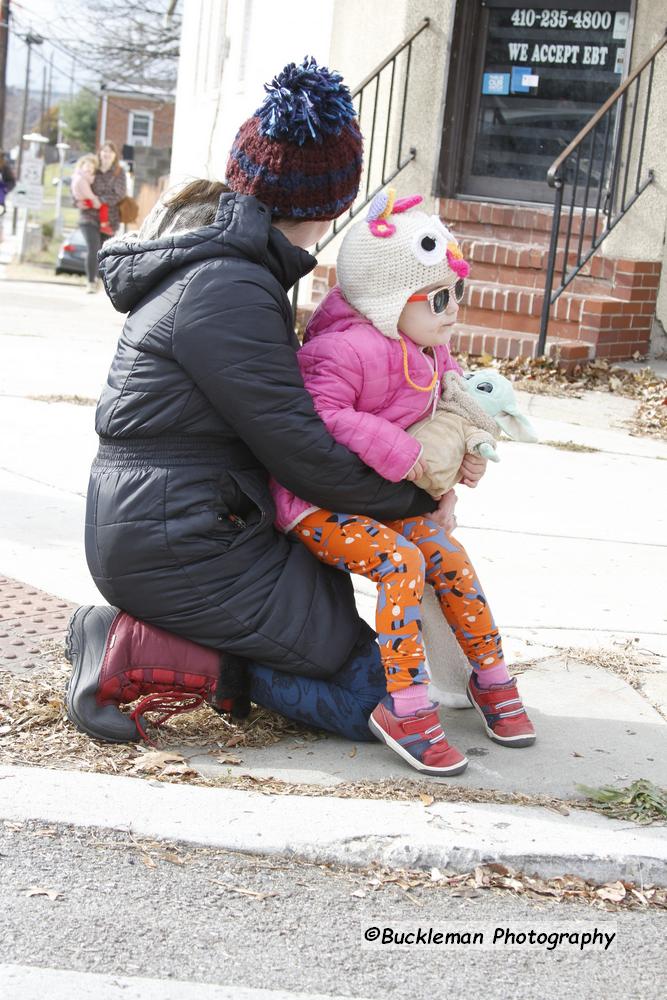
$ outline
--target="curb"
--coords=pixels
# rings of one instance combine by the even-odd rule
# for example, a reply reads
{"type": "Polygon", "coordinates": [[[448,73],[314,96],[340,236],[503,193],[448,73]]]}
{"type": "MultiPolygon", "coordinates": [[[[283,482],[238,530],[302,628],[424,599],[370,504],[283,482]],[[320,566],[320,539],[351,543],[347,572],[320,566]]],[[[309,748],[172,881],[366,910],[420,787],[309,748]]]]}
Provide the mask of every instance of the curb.
{"type": "Polygon", "coordinates": [[[36,768],[0,766],[0,818],[16,821],[32,820],[83,827],[119,830],[154,839],[176,841],[243,853],[295,857],[315,862],[364,867],[373,863],[400,868],[436,867],[465,872],[478,865],[497,861],[529,874],[550,878],[570,873],[595,882],[622,880],[667,886],[667,840],[662,830],[637,826],[591,813],[555,815],[543,808],[452,802],[425,806],[419,803],[264,794],[247,791],[196,787],[135,778],[36,768]]]}
{"type": "Polygon", "coordinates": [[[247,988],[239,986],[225,986],[197,981],[183,981],[138,977],[130,977],[52,968],[0,964],[0,984],[8,991],[2,994],[15,1000],[132,1000],[351,1000],[347,997],[281,990],[247,988]]]}

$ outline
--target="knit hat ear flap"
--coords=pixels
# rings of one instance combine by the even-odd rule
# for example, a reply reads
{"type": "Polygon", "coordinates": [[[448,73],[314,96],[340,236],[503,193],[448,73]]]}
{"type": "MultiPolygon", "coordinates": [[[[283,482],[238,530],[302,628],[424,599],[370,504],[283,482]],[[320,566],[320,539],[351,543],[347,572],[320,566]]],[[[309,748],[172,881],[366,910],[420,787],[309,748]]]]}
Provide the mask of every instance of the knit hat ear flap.
{"type": "Polygon", "coordinates": [[[233,191],[254,195],[268,206],[272,214],[295,219],[329,220],[338,216],[350,206],[356,197],[362,168],[362,140],[351,95],[340,74],[318,64],[313,57],[307,57],[298,65],[291,63],[265,87],[267,94],[261,106],[238,130],[227,165],[227,183],[233,191]]]}

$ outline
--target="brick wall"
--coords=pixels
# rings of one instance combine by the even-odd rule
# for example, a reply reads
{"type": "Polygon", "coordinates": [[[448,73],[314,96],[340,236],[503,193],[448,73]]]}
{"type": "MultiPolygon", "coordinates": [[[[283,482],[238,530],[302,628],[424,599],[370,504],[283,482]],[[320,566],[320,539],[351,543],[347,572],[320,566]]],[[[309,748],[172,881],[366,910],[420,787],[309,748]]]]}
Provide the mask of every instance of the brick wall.
{"type": "Polygon", "coordinates": [[[313,305],[318,304],[325,297],[328,292],[336,283],[336,269],[335,265],[318,265],[314,268],[311,295],[311,301],[313,305]]]}
{"type": "MultiPolygon", "coordinates": [[[[160,101],[139,96],[117,96],[109,95],[107,101],[107,114],[105,134],[106,139],[114,142],[119,150],[128,142],[128,128],[130,111],[150,111],[153,115],[153,129],[151,145],[156,148],[170,148],[172,144],[174,116],[174,101],[160,101]]],[[[100,144],[102,117],[100,101],[100,112],[98,116],[97,145],[100,144]]]]}
{"type": "Polygon", "coordinates": [[[596,356],[613,359],[627,359],[637,352],[644,355],[649,351],[652,322],[655,315],[662,263],[620,259],[600,258],[599,263],[608,270],[606,276],[611,283],[614,298],[587,300],[581,316],[581,338],[596,343],[596,356]]]}

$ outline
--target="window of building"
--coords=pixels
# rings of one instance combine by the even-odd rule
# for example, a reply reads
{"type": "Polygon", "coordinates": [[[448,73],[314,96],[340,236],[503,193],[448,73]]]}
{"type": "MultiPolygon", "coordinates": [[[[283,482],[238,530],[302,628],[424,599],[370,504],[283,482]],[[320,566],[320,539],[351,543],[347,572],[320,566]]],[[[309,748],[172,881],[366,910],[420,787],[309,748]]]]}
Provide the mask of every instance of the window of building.
{"type": "Polygon", "coordinates": [[[134,146],[150,146],[152,143],[153,125],[153,113],[149,111],[130,111],[128,123],[128,144],[134,146]]]}

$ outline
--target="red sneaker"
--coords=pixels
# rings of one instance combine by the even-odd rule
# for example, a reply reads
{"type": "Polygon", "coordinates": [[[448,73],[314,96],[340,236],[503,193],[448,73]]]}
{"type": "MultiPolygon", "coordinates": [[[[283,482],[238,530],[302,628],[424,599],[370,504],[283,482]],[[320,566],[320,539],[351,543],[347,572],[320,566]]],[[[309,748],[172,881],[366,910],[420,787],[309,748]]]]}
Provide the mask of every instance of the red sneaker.
{"type": "Polygon", "coordinates": [[[528,717],[518,692],[516,679],[504,684],[493,685],[489,688],[483,688],[478,685],[476,676],[473,671],[468,684],[467,693],[469,701],[481,717],[488,736],[497,743],[513,747],[525,747],[533,744],[536,739],[536,734],[533,726],[528,717]]]}
{"type": "Polygon", "coordinates": [[[411,716],[399,717],[394,714],[392,695],[387,695],[374,709],[369,719],[369,728],[374,735],[421,773],[436,776],[460,774],[467,766],[469,760],[456,749],[448,744],[437,714],[438,704],[433,702],[429,709],[423,709],[411,716]]]}

